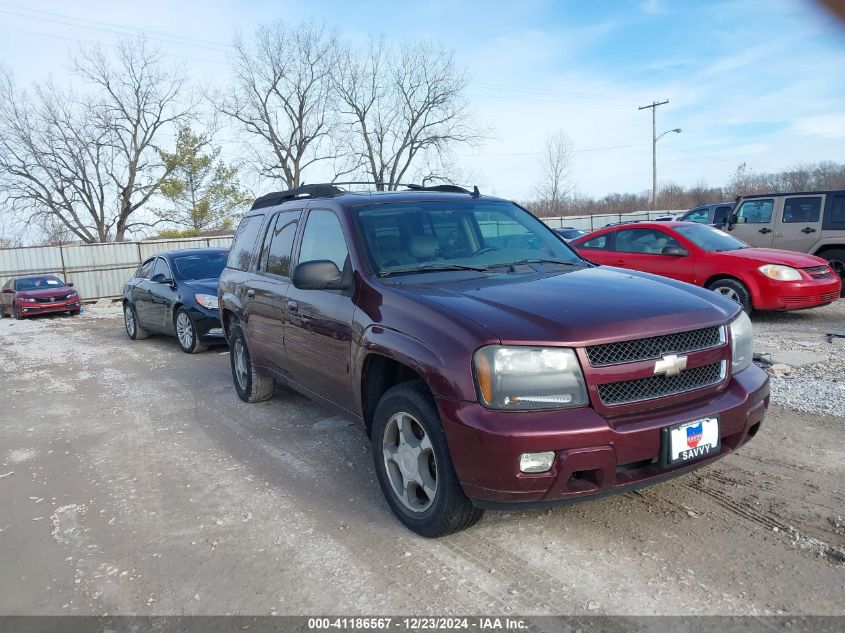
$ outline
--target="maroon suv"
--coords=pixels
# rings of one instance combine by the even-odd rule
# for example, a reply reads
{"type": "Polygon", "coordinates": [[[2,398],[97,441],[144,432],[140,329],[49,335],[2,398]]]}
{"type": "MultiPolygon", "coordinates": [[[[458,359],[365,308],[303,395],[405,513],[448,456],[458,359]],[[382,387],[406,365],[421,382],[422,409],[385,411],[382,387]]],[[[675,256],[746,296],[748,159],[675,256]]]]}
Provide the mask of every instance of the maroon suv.
{"type": "Polygon", "coordinates": [[[230,344],[233,378],[239,398],[249,402],[270,399],[277,380],[357,420],[371,437],[376,473],[390,506],[405,525],[424,536],[441,536],[473,525],[486,508],[537,508],[598,494],[622,491],[685,473],[734,451],[758,432],[770,398],[766,374],[752,363],[752,324],[736,303],[706,290],[654,275],[590,264],[534,216],[514,203],[449,186],[380,193],[351,193],[323,184],[260,197],[239,225],[219,288],[220,315],[230,344]]]}

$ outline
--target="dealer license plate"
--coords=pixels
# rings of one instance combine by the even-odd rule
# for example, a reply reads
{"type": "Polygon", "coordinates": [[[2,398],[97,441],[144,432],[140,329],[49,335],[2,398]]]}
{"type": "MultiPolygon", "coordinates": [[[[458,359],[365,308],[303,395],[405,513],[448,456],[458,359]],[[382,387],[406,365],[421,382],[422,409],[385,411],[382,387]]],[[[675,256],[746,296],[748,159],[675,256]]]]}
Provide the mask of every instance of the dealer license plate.
{"type": "Polygon", "coordinates": [[[667,461],[669,465],[677,465],[717,454],[720,448],[719,423],[717,417],[705,418],[668,427],[668,450],[667,461]]]}

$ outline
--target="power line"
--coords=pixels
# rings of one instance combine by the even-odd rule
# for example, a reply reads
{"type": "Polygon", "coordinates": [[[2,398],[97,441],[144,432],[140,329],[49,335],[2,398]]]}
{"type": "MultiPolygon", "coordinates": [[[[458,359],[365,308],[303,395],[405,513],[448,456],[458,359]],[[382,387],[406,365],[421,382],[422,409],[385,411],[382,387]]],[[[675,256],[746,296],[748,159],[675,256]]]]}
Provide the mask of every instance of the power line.
{"type": "Polygon", "coordinates": [[[491,90],[514,93],[523,93],[531,95],[535,95],[559,97],[576,99],[591,100],[622,103],[630,105],[635,102],[630,99],[600,95],[577,94],[533,88],[520,87],[514,86],[492,84],[480,82],[474,82],[470,84],[484,90],[491,90]]]}

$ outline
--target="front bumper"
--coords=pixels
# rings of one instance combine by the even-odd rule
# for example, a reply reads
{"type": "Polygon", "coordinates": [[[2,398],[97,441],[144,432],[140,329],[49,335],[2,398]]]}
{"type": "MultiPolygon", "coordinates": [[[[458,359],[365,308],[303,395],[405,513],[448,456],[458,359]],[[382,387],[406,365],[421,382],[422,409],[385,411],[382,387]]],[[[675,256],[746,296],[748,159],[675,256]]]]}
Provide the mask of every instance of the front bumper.
{"type": "Polygon", "coordinates": [[[206,345],[221,345],[227,343],[223,331],[220,320],[219,311],[198,306],[189,310],[196,329],[197,335],[201,344],[206,345]]]}
{"type": "Polygon", "coordinates": [[[33,316],[41,314],[45,314],[80,310],[81,306],[81,302],[78,297],[71,300],[63,301],[59,301],[52,303],[28,303],[18,302],[18,311],[21,316],[33,316]]]}
{"type": "Polygon", "coordinates": [[[437,402],[456,472],[466,494],[480,507],[502,507],[514,505],[524,507],[552,505],[587,496],[621,492],[685,473],[729,454],[757,433],[769,403],[769,387],[766,373],[753,365],[732,379],[726,390],[686,404],[610,419],[603,418],[592,408],[552,411],[505,412],[488,410],[476,403],[441,400],[437,402]],[[664,427],[715,415],[719,417],[721,448],[715,456],[680,466],[668,467],[661,466],[661,431],[664,427]],[[551,471],[535,474],[520,473],[518,466],[520,453],[556,451],[556,458],[551,471]]]}
{"type": "Polygon", "coordinates": [[[754,301],[755,308],[762,310],[792,310],[812,308],[828,304],[839,299],[842,287],[840,279],[834,277],[822,280],[805,280],[793,282],[780,282],[766,278],[760,285],[758,296],[754,301]]]}

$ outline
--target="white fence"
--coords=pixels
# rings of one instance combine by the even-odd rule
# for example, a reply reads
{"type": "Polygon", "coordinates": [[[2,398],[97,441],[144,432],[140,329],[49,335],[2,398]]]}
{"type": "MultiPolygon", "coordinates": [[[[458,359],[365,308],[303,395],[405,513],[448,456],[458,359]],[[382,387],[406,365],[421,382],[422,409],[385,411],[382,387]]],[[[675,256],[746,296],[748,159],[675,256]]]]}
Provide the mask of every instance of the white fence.
{"type": "MultiPolygon", "coordinates": [[[[26,247],[0,250],[0,285],[13,276],[36,274],[54,274],[67,281],[72,281],[84,300],[121,297],[125,281],[142,260],[157,252],[186,248],[207,247],[230,247],[231,236],[220,237],[175,239],[43,247],[26,247]]],[[[676,212],[668,211],[640,211],[635,213],[586,216],[569,216],[542,219],[552,228],[569,226],[589,231],[600,228],[609,223],[630,220],[645,220],[676,212]]]]}

